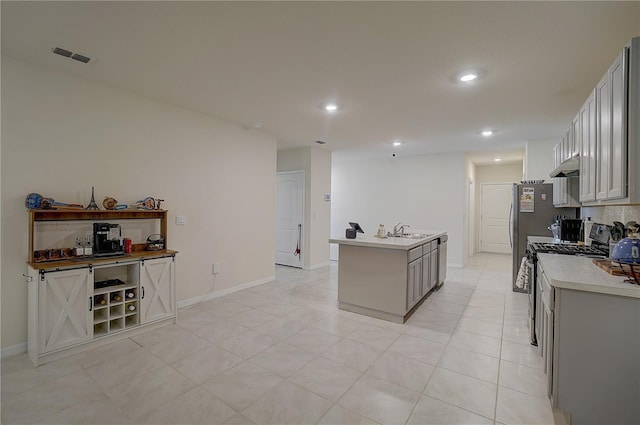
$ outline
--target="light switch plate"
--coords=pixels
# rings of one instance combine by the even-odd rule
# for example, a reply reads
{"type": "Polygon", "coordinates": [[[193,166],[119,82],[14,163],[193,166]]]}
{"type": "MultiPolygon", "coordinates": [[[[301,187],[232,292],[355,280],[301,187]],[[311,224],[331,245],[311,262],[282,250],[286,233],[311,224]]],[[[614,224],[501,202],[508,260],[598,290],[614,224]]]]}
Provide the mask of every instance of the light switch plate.
{"type": "Polygon", "coordinates": [[[324,196],[324,200],[326,201],[330,201],[331,199],[331,195],[329,194],[325,194],[324,196]]]}
{"type": "Polygon", "coordinates": [[[187,220],[185,215],[177,215],[176,218],[176,225],[185,225],[187,220]]]}

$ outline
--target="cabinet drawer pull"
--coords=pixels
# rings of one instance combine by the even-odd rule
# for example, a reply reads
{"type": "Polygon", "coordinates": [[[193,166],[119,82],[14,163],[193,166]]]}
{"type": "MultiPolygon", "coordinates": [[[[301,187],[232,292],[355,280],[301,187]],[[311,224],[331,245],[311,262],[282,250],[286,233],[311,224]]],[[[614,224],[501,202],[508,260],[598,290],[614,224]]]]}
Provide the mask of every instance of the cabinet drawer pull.
{"type": "Polygon", "coordinates": [[[144,299],[145,295],[144,285],[143,287],[142,285],[141,290],[141,299],[144,299]]]}
{"type": "Polygon", "coordinates": [[[89,297],[89,311],[91,312],[93,308],[93,297],[89,297]]]}

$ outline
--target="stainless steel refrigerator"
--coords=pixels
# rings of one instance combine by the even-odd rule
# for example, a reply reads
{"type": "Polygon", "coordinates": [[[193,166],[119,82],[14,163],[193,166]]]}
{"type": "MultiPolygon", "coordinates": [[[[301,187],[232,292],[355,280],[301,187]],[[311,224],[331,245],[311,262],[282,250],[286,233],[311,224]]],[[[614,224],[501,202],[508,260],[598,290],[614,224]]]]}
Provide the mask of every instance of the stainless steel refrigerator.
{"type": "Polygon", "coordinates": [[[519,292],[526,292],[515,286],[516,279],[522,258],[526,256],[527,236],[553,236],[548,228],[553,222],[556,215],[572,218],[576,217],[577,208],[557,208],[553,206],[553,184],[549,183],[541,184],[513,184],[512,199],[510,214],[510,237],[513,259],[513,290],[519,292]]]}

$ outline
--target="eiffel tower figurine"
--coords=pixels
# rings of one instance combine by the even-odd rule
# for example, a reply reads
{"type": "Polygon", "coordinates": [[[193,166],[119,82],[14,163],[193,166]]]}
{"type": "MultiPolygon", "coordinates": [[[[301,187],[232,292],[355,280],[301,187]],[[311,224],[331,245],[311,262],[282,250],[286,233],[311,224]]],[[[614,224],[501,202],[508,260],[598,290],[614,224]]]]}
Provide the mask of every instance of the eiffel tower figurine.
{"type": "Polygon", "coordinates": [[[94,192],[94,188],[92,185],[92,193],[90,202],[86,208],[84,209],[87,210],[99,210],[99,208],[95,201],[94,192]]]}

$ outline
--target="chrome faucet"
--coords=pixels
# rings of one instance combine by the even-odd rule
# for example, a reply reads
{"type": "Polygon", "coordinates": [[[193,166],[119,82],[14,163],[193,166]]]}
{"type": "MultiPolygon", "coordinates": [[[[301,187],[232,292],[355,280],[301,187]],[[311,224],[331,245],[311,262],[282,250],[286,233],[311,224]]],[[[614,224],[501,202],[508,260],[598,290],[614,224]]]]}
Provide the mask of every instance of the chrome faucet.
{"type": "Polygon", "coordinates": [[[401,222],[400,222],[394,226],[393,229],[393,237],[402,237],[405,228],[410,227],[410,226],[405,224],[401,224],[401,222]]]}

